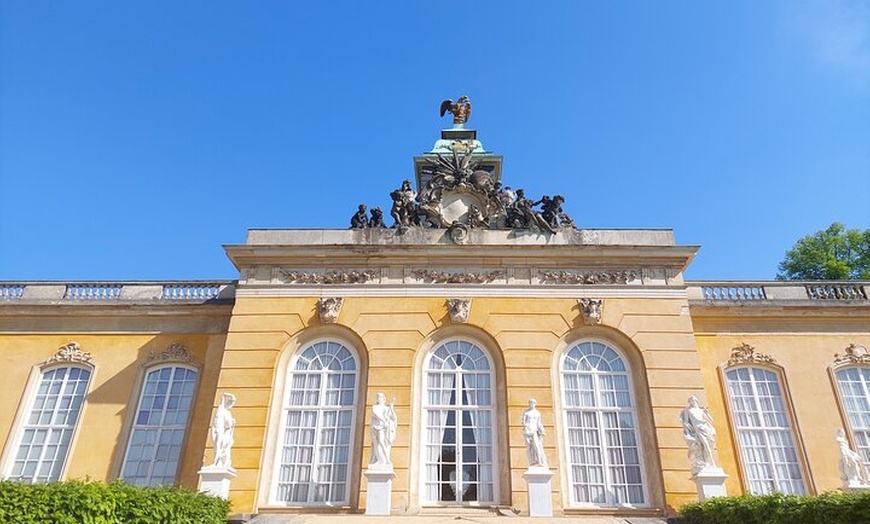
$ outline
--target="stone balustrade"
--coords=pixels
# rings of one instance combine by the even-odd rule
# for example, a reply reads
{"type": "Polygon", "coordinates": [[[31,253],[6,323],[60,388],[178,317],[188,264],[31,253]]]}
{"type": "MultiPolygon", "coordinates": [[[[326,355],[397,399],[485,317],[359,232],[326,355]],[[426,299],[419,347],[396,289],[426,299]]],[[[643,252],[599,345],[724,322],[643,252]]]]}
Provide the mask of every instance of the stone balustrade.
{"type": "Polygon", "coordinates": [[[120,302],[129,301],[155,301],[168,303],[185,302],[201,303],[216,300],[232,300],[235,295],[235,281],[182,281],[160,282],[15,282],[0,282],[0,302],[25,301],[44,301],[70,303],[120,302]]]}
{"type": "Polygon", "coordinates": [[[823,281],[690,281],[686,282],[689,299],[711,302],[745,302],[795,300],[828,301],[867,301],[870,290],[870,282],[866,281],[823,281]]]}

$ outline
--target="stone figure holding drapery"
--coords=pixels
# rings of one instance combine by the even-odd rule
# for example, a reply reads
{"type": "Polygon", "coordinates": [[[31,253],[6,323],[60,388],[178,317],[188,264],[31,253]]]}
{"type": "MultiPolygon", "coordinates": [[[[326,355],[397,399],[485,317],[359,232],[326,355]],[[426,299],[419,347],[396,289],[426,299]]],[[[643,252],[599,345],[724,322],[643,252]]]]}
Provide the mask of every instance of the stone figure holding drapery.
{"type": "Polygon", "coordinates": [[[215,454],[214,467],[232,468],[231,455],[231,449],[234,443],[234,429],[236,423],[231,411],[236,401],[236,397],[230,393],[224,393],[221,398],[221,401],[216,411],[211,430],[211,434],[215,449],[215,454]]]}
{"type": "Polygon", "coordinates": [[[390,454],[392,445],[396,437],[397,419],[393,403],[386,405],[386,396],[382,393],[377,393],[376,402],[372,408],[371,434],[372,442],[372,451],[369,469],[392,469],[390,454]]]}
{"type": "Polygon", "coordinates": [[[850,448],[844,429],[839,429],[836,438],[840,451],[841,457],[839,464],[841,479],[845,482],[847,486],[867,486],[870,482],[870,473],[860,454],[850,448]]]}
{"type": "Polygon", "coordinates": [[[536,408],[536,399],[529,399],[529,407],[523,414],[522,421],[523,433],[525,441],[528,461],[530,468],[534,466],[547,468],[547,461],[543,446],[543,438],[546,434],[542,421],[540,412],[536,408]]]}
{"type": "Polygon", "coordinates": [[[688,406],[680,413],[680,419],[683,429],[683,436],[688,446],[688,455],[692,474],[696,474],[705,469],[716,468],[715,453],[716,446],[715,441],[716,433],[712,419],[706,409],[700,407],[698,399],[693,396],[688,399],[688,406]]]}

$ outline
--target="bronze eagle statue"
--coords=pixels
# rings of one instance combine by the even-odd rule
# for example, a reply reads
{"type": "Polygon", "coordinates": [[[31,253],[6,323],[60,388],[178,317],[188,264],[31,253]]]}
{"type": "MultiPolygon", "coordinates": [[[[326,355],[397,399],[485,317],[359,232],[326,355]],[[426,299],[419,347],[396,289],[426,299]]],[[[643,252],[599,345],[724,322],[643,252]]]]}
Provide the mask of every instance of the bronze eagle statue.
{"type": "Polygon", "coordinates": [[[472,106],[468,97],[466,96],[462,96],[454,103],[451,99],[447,99],[442,102],[440,108],[440,116],[444,116],[449,111],[453,116],[453,124],[464,124],[469,120],[472,106]]]}

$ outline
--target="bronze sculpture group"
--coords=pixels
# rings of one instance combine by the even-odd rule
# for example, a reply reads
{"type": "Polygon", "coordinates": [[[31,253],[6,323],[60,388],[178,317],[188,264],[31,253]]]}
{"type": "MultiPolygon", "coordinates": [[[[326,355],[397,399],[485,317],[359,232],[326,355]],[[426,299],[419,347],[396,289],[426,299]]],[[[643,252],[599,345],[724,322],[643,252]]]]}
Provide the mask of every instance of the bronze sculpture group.
{"type": "MultiPolygon", "coordinates": [[[[478,168],[478,162],[473,155],[474,145],[471,141],[466,142],[456,141],[450,155],[434,154],[425,158],[428,164],[422,169],[426,179],[418,193],[413,190],[409,180],[404,180],[399,188],[389,193],[392,201],[390,215],[394,221],[392,227],[402,233],[411,227],[436,228],[474,228],[532,230],[552,234],[563,228],[574,228],[574,221],[561,209],[566,199],[558,194],[552,197],[545,195],[537,201],[527,198],[522,188],[513,192],[509,186],[502,187],[487,170],[478,168]],[[442,200],[445,193],[459,193],[467,196],[468,206],[461,221],[449,220],[443,215],[442,200]]],[[[360,204],[358,210],[351,218],[351,229],[386,228],[380,208],[372,208],[370,217],[366,217],[366,205],[360,204]]],[[[441,106],[441,116],[450,111],[454,117],[454,124],[464,124],[470,115],[471,105],[466,95],[454,102],[446,99],[441,106]]]]}

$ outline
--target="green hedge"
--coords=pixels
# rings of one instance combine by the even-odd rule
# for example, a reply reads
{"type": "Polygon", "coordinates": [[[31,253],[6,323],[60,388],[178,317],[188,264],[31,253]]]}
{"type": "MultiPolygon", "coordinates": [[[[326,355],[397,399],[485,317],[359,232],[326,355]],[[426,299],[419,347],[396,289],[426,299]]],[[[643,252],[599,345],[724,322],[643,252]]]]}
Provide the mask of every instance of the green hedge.
{"type": "Polygon", "coordinates": [[[683,524],[830,524],[845,523],[849,524],[870,523],[870,494],[828,492],[817,496],[802,496],[775,494],[763,496],[748,496],[712,498],[702,503],[692,503],[684,505],[680,510],[683,524]]]}
{"type": "Polygon", "coordinates": [[[225,524],[229,511],[229,503],[221,499],[172,487],[141,488],[120,482],[108,483],[73,481],[39,484],[26,484],[3,480],[0,484],[0,523],[7,524],[219,524],[225,524]]]}

